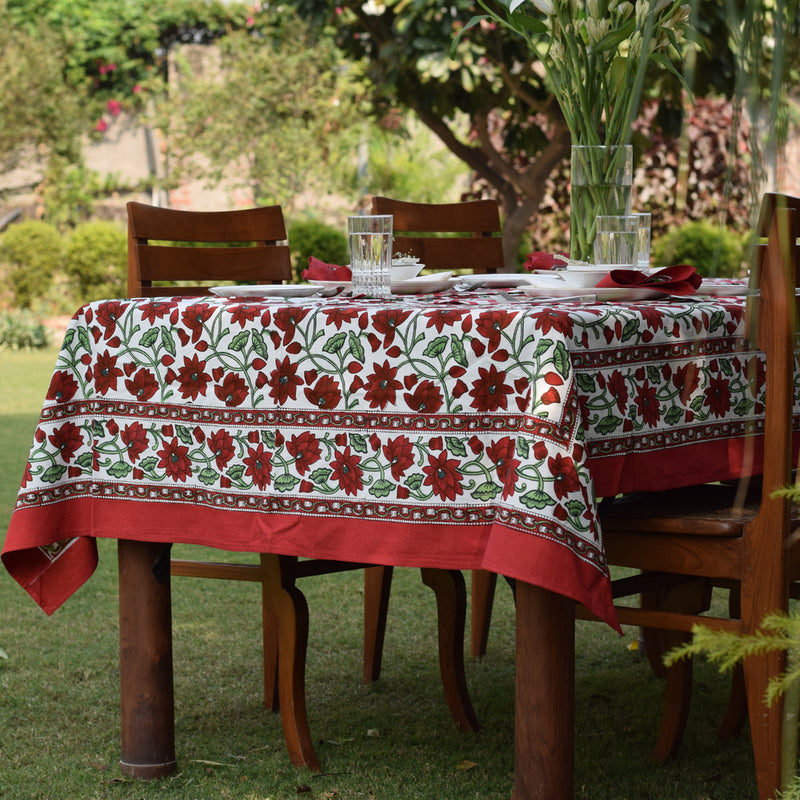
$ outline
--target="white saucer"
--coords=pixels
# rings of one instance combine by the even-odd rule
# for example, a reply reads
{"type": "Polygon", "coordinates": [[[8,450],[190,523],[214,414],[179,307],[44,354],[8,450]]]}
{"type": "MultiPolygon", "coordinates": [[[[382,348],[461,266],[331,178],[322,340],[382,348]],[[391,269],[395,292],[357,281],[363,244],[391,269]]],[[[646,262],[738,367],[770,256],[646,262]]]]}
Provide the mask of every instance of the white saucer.
{"type": "Polygon", "coordinates": [[[225,286],[211,287],[209,291],[215,295],[223,297],[301,297],[316,294],[319,290],[318,286],[307,284],[266,284],[264,285],[225,286]]]}

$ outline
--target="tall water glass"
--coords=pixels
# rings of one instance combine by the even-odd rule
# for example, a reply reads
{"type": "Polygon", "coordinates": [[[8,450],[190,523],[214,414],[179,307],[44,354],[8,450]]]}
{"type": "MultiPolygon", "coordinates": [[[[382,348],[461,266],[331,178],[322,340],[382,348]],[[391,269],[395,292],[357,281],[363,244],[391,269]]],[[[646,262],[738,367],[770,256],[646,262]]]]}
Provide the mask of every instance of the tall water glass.
{"type": "Polygon", "coordinates": [[[650,265],[651,225],[651,213],[647,212],[637,212],[632,215],[638,218],[639,223],[638,230],[637,253],[637,269],[649,274],[650,265]]]}
{"type": "Polygon", "coordinates": [[[382,298],[391,296],[391,276],[393,225],[393,215],[362,215],[348,217],[348,228],[353,294],[382,298]]]}
{"type": "Polygon", "coordinates": [[[596,219],[596,226],[594,244],[594,254],[595,264],[605,266],[611,269],[633,269],[637,267],[637,250],[639,227],[639,221],[637,217],[632,215],[598,215],[596,219]]]}

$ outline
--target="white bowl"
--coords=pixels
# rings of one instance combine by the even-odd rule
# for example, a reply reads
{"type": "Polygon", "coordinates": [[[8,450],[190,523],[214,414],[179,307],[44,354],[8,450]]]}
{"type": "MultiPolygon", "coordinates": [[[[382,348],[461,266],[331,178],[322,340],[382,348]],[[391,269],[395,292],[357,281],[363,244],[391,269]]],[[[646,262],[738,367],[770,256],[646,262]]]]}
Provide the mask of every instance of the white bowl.
{"type": "Polygon", "coordinates": [[[425,265],[417,261],[404,260],[402,261],[392,261],[391,276],[392,282],[410,280],[416,277],[425,265]]]}
{"type": "Polygon", "coordinates": [[[563,278],[567,285],[582,288],[597,286],[600,280],[608,274],[610,267],[581,267],[568,265],[567,268],[559,273],[563,278]]]}

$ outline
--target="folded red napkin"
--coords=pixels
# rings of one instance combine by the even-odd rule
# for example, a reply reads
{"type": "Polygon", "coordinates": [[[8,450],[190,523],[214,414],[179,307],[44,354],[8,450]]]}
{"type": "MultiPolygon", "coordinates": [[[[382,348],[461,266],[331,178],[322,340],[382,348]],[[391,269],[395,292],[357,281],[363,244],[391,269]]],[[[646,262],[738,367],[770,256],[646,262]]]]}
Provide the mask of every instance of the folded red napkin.
{"type": "Polygon", "coordinates": [[[566,265],[568,257],[564,254],[552,254],[540,251],[529,252],[523,267],[528,271],[539,270],[547,270],[562,267],[566,265]]]}
{"type": "Polygon", "coordinates": [[[329,281],[351,281],[351,271],[349,267],[336,265],[323,262],[312,256],[308,259],[308,268],[304,270],[301,275],[303,279],[308,281],[312,280],[329,281]]]}
{"type": "Polygon", "coordinates": [[[702,278],[696,271],[694,267],[687,265],[675,265],[663,268],[647,275],[640,271],[623,269],[612,270],[598,282],[597,287],[611,287],[615,288],[628,287],[638,287],[651,289],[673,295],[693,295],[702,282],[702,278]]]}

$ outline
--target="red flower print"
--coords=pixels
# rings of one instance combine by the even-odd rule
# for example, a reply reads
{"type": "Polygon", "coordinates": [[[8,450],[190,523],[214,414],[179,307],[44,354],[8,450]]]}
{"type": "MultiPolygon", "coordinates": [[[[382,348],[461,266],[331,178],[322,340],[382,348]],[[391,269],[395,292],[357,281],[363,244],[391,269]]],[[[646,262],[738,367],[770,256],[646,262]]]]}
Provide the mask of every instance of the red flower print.
{"type": "Polygon", "coordinates": [[[639,310],[643,318],[647,323],[648,329],[655,331],[663,328],[663,320],[664,316],[662,311],[655,307],[648,307],[645,305],[639,310]]]}
{"type": "Polygon", "coordinates": [[[103,355],[98,354],[97,360],[93,369],[93,377],[97,391],[101,394],[105,394],[109,390],[117,391],[117,378],[123,375],[122,370],[116,367],[117,357],[111,356],[107,350],[103,355]]]}
{"type": "Polygon", "coordinates": [[[659,404],[657,399],[655,387],[650,386],[649,382],[645,381],[643,385],[638,386],[635,401],[637,408],[639,414],[647,425],[654,427],[660,419],[659,404]]]}
{"type": "Polygon", "coordinates": [[[422,468],[426,476],[423,484],[432,486],[434,493],[444,500],[454,500],[457,495],[463,494],[463,490],[459,481],[459,475],[457,469],[458,459],[447,459],[448,453],[443,449],[437,457],[428,455],[428,466],[422,468]]]}
{"type": "Polygon", "coordinates": [[[729,380],[717,377],[712,377],[709,382],[709,386],[705,389],[704,393],[706,400],[706,404],[712,413],[717,417],[724,416],[730,409],[730,399],[729,380]]]}
{"type": "Polygon", "coordinates": [[[192,476],[191,461],[188,455],[188,447],[180,445],[177,438],[174,436],[170,442],[164,441],[162,449],[157,451],[157,455],[161,457],[157,465],[164,468],[168,476],[175,481],[185,481],[187,477],[192,476]]]}
{"type": "Polygon", "coordinates": [[[338,383],[329,376],[322,376],[317,382],[314,387],[305,389],[305,395],[310,404],[317,408],[324,409],[331,409],[337,406],[341,399],[341,392],[338,383]]]}
{"type": "Polygon", "coordinates": [[[233,439],[226,431],[221,430],[211,434],[207,439],[206,443],[214,456],[217,467],[221,470],[228,464],[235,454],[234,451],[233,439]]]}
{"type": "Polygon", "coordinates": [[[357,318],[358,314],[355,310],[341,307],[337,307],[324,310],[327,325],[334,325],[338,331],[341,329],[343,323],[349,322],[357,318]]]}
{"type": "Polygon", "coordinates": [[[766,379],[765,365],[762,360],[755,356],[749,359],[745,367],[746,371],[746,375],[750,383],[750,391],[754,398],[758,397],[766,379]]]}
{"type": "Polygon", "coordinates": [[[46,399],[58,402],[68,402],[75,394],[78,388],[78,384],[69,372],[65,371],[56,371],[52,378],[47,392],[46,399]]]}
{"type": "Polygon", "coordinates": [[[142,315],[149,323],[154,324],[156,320],[166,316],[176,307],[176,303],[173,301],[154,300],[139,307],[139,310],[142,315]]]}
{"type": "Polygon", "coordinates": [[[298,436],[293,434],[286,446],[288,451],[295,459],[295,465],[301,475],[305,474],[312,464],[318,461],[321,457],[321,450],[320,445],[316,437],[308,431],[304,431],[298,436]]]}
{"type": "Polygon", "coordinates": [[[211,379],[210,375],[203,371],[206,364],[205,360],[200,360],[196,354],[189,358],[184,356],[184,365],[179,369],[177,378],[179,382],[179,391],[184,399],[190,398],[194,401],[199,394],[206,395],[207,385],[211,379]]]}
{"type": "Polygon", "coordinates": [[[615,399],[618,411],[624,414],[628,403],[628,393],[627,384],[623,375],[619,370],[614,370],[608,382],[608,393],[615,399]]]}
{"type": "Polygon", "coordinates": [[[286,402],[287,398],[296,399],[296,387],[302,384],[301,379],[296,375],[297,369],[297,364],[291,361],[290,357],[286,356],[281,362],[276,362],[276,368],[270,373],[268,384],[271,388],[269,394],[280,406],[286,402]]]}
{"type": "Polygon", "coordinates": [[[192,331],[191,342],[197,343],[203,331],[204,324],[212,315],[212,310],[208,304],[204,303],[198,303],[189,306],[182,312],[181,319],[183,325],[192,331]]]}
{"type": "Polygon", "coordinates": [[[496,466],[498,479],[503,483],[503,497],[506,498],[511,492],[516,484],[517,475],[516,471],[521,462],[515,458],[515,441],[509,437],[505,437],[490,444],[485,451],[492,462],[496,466]]]}
{"type": "Polygon", "coordinates": [[[143,402],[148,400],[158,391],[158,385],[153,374],[148,370],[144,368],[140,368],[131,379],[125,381],[125,386],[128,392],[143,402]]]}
{"type": "Polygon", "coordinates": [[[556,454],[555,457],[548,459],[548,468],[554,479],[554,487],[558,500],[563,499],[571,493],[580,490],[580,483],[574,461],[568,457],[564,457],[560,454],[556,454]]]}
{"type": "Polygon", "coordinates": [[[136,462],[138,458],[148,447],[148,441],[145,429],[140,423],[136,422],[125,427],[121,433],[121,438],[126,447],[126,452],[132,463],[136,462]]]}
{"type": "Polygon", "coordinates": [[[393,404],[396,399],[396,391],[402,388],[402,383],[396,379],[397,367],[392,367],[387,360],[381,365],[375,365],[375,372],[367,378],[367,389],[365,397],[370,402],[370,408],[385,408],[387,404],[393,404]]]}
{"type": "Polygon", "coordinates": [[[427,328],[435,327],[438,333],[442,333],[444,327],[452,326],[459,322],[463,315],[463,311],[453,310],[434,310],[425,314],[428,318],[427,328]]]}
{"type": "Polygon", "coordinates": [[[384,336],[384,346],[390,346],[394,340],[395,332],[400,325],[411,315],[411,311],[396,309],[388,309],[377,312],[373,320],[373,325],[375,330],[384,336]]]}
{"type": "Polygon", "coordinates": [[[698,387],[700,374],[695,363],[690,363],[676,369],[675,373],[672,377],[672,383],[679,392],[679,400],[685,406],[689,404],[692,395],[698,387]]]}
{"type": "Polygon", "coordinates": [[[67,422],[62,426],[54,431],[48,438],[51,444],[59,453],[65,462],[69,462],[72,458],[77,450],[83,445],[84,440],[79,428],[71,422],[67,422]]]}
{"type": "Polygon", "coordinates": [[[432,382],[428,380],[423,380],[415,388],[413,393],[406,393],[403,398],[412,410],[422,413],[437,413],[444,403],[440,389],[432,382]]]}
{"type": "Polygon", "coordinates": [[[222,401],[228,406],[239,406],[247,397],[248,393],[248,389],[244,380],[235,373],[230,372],[225,375],[222,385],[215,387],[215,393],[218,399],[222,401]]]}
{"type": "Polygon", "coordinates": [[[116,324],[122,313],[128,305],[117,300],[109,300],[98,305],[96,309],[96,319],[105,329],[104,339],[110,339],[114,334],[116,329],[116,324]]]}
{"type": "Polygon", "coordinates": [[[337,451],[334,455],[334,459],[330,464],[332,471],[331,477],[338,482],[340,486],[348,495],[352,494],[355,495],[363,486],[362,480],[363,472],[360,466],[360,459],[356,454],[352,454],[349,446],[342,452],[337,451]]]}
{"type": "Polygon", "coordinates": [[[277,310],[274,315],[274,322],[277,327],[284,332],[283,343],[284,345],[290,342],[294,336],[296,325],[310,312],[310,308],[292,307],[285,307],[277,310]]]}
{"type": "Polygon", "coordinates": [[[231,322],[239,324],[243,329],[247,321],[252,321],[260,312],[259,308],[246,304],[237,304],[232,306],[228,306],[226,310],[231,313],[231,322]]]}
{"type": "Polygon", "coordinates": [[[534,315],[536,320],[536,328],[543,333],[547,333],[552,329],[562,334],[566,337],[571,337],[573,333],[573,325],[571,317],[567,312],[547,311],[543,311],[534,315]]]}
{"type": "Polygon", "coordinates": [[[405,436],[401,436],[395,439],[390,439],[383,447],[383,454],[389,462],[392,476],[397,481],[401,480],[407,469],[413,465],[413,450],[410,440],[405,436]]]}
{"type": "Polygon", "coordinates": [[[512,392],[512,388],[504,383],[506,375],[505,371],[498,371],[493,363],[488,370],[483,367],[479,368],[479,379],[473,382],[473,388],[468,394],[474,398],[473,407],[480,411],[494,411],[507,408],[507,395],[512,392]]]}
{"type": "Polygon", "coordinates": [[[254,483],[260,490],[264,490],[267,484],[271,483],[271,473],[272,467],[271,462],[272,454],[264,449],[264,445],[260,443],[257,448],[248,447],[248,455],[243,460],[246,466],[245,475],[252,477],[254,483]]]}
{"type": "Polygon", "coordinates": [[[515,315],[506,311],[500,310],[493,310],[481,314],[477,322],[476,329],[477,333],[488,340],[488,349],[490,352],[496,349],[499,345],[502,331],[509,326],[514,319],[515,315]]]}

